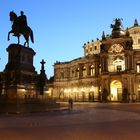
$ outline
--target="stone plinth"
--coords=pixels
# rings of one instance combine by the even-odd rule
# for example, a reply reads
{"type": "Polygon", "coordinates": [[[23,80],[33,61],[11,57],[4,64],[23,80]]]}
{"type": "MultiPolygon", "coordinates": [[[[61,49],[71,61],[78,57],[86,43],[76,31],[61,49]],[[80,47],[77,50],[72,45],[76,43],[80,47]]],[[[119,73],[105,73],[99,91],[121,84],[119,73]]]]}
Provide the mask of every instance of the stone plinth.
{"type": "Polygon", "coordinates": [[[31,96],[36,94],[36,83],[37,71],[36,73],[35,68],[33,65],[33,58],[35,54],[36,54],[32,48],[28,48],[18,44],[12,44],[7,48],[8,56],[8,62],[5,68],[3,73],[4,79],[3,92],[4,90],[3,94],[6,94],[11,98],[23,97],[28,94],[31,95],[31,96]]]}
{"type": "Polygon", "coordinates": [[[21,45],[17,44],[12,44],[7,48],[8,56],[8,62],[6,66],[4,71],[22,71],[27,72],[36,73],[35,70],[34,66],[33,65],[33,58],[36,53],[35,53],[33,49],[25,47],[21,45]]]}

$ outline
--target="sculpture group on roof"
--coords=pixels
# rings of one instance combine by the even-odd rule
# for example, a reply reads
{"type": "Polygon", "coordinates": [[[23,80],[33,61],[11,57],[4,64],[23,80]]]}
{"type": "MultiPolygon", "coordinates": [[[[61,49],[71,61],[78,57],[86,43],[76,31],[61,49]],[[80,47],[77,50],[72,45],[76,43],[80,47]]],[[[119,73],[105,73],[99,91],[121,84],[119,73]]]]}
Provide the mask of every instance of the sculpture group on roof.
{"type": "Polygon", "coordinates": [[[111,28],[116,29],[121,29],[122,25],[122,20],[124,19],[120,18],[117,18],[114,20],[114,24],[111,24],[111,28]]]}

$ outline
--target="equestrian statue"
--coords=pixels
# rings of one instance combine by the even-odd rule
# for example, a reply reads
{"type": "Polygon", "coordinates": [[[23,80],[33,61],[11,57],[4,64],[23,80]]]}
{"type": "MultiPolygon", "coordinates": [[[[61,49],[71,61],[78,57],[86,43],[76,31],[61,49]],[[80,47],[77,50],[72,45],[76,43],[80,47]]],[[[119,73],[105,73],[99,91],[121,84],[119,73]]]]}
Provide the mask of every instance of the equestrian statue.
{"type": "Polygon", "coordinates": [[[123,28],[122,24],[122,20],[124,19],[120,18],[116,18],[114,21],[114,25],[112,24],[111,23],[111,28],[115,29],[113,30],[121,29],[122,26],[123,28]]]}
{"type": "Polygon", "coordinates": [[[19,16],[17,16],[12,10],[9,14],[10,18],[10,20],[13,24],[12,25],[12,30],[8,32],[8,42],[10,39],[10,35],[12,32],[14,37],[15,35],[18,39],[18,44],[20,44],[20,39],[19,39],[21,35],[23,35],[25,39],[24,47],[25,45],[25,47],[29,47],[29,35],[32,42],[33,44],[34,42],[33,32],[32,29],[28,26],[26,16],[25,16],[23,11],[19,12],[22,14],[19,16]]]}

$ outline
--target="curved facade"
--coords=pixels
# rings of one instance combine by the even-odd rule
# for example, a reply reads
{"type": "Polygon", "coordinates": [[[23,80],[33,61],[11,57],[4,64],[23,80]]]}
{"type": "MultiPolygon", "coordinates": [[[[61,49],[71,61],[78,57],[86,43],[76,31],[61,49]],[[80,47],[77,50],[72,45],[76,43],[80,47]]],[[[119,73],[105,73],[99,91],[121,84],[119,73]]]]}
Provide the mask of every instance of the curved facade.
{"type": "Polygon", "coordinates": [[[56,62],[54,65],[54,79],[53,96],[62,100],[66,100],[69,98],[73,98],[74,101],[118,101],[122,102],[135,101],[140,101],[140,27],[135,20],[134,26],[125,30],[121,30],[121,23],[120,19],[116,19],[112,27],[112,31],[110,35],[106,36],[103,31],[102,39],[94,41],[89,42],[83,46],[84,50],[84,56],[73,60],[68,62],[56,62]]]}

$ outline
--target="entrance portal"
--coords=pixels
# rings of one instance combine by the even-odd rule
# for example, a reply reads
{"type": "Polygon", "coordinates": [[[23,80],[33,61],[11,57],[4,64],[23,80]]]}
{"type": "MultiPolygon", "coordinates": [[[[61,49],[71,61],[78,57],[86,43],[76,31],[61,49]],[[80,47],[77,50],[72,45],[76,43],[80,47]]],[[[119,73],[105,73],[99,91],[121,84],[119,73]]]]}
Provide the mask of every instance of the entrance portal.
{"type": "Polygon", "coordinates": [[[111,93],[110,91],[111,95],[111,101],[121,101],[122,99],[122,83],[120,81],[116,80],[115,80],[111,82],[110,87],[110,89],[111,93]]]}

